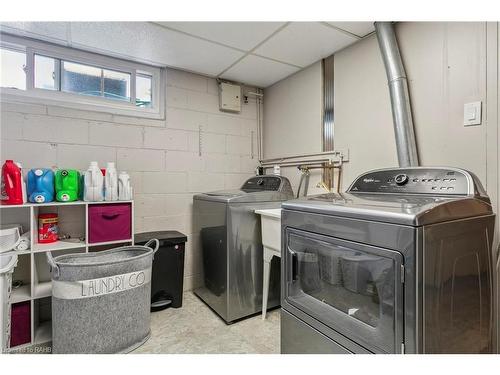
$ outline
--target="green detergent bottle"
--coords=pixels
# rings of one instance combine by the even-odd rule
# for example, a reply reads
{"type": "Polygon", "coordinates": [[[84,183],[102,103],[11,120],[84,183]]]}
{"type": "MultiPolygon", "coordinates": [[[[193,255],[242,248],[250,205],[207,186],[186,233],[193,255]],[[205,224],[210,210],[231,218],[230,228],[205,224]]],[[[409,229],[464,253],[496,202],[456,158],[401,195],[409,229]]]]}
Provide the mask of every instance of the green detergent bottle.
{"type": "Polygon", "coordinates": [[[80,189],[80,175],[79,171],[71,169],[61,169],[56,172],[55,179],[56,196],[56,200],[62,202],[68,202],[75,201],[79,199],[80,189]]]}

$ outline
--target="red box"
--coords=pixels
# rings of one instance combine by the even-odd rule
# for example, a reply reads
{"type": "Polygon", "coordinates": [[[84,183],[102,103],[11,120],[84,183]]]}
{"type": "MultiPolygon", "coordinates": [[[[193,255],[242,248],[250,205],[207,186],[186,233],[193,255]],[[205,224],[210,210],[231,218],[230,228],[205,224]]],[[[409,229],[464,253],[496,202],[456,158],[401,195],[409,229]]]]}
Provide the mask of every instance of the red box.
{"type": "Polygon", "coordinates": [[[11,331],[10,346],[13,347],[31,342],[31,323],[30,325],[31,317],[31,309],[30,300],[25,302],[18,303],[11,305],[11,331]]]}
{"type": "Polygon", "coordinates": [[[95,243],[125,240],[130,240],[132,236],[131,229],[132,225],[131,210],[131,204],[127,203],[119,203],[117,204],[101,204],[89,205],[88,217],[89,235],[89,243],[95,243]]]}

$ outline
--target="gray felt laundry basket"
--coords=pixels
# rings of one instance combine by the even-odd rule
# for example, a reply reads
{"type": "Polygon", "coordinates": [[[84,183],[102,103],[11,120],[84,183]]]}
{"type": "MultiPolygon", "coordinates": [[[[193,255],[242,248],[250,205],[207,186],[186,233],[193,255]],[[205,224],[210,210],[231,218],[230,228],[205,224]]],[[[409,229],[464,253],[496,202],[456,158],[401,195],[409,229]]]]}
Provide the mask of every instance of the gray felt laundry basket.
{"type": "Polygon", "coordinates": [[[126,353],[143,344],[150,337],[150,312],[151,272],[153,256],[159,246],[158,240],[151,240],[144,246],[127,246],[99,252],[61,255],[54,258],[47,252],[48,261],[52,269],[52,337],[53,353],[126,353]],[[154,250],[148,246],[155,242],[154,250]]]}

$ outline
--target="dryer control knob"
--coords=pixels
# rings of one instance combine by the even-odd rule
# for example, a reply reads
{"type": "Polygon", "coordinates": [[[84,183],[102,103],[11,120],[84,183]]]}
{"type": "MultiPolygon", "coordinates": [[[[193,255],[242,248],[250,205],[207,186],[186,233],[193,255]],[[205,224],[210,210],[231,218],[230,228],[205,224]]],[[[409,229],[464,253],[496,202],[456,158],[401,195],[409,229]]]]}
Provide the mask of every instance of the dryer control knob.
{"type": "Polygon", "coordinates": [[[407,175],[405,174],[399,174],[395,176],[394,181],[395,181],[397,185],[403,185],[407,183],[409,179],[407,175]]]}

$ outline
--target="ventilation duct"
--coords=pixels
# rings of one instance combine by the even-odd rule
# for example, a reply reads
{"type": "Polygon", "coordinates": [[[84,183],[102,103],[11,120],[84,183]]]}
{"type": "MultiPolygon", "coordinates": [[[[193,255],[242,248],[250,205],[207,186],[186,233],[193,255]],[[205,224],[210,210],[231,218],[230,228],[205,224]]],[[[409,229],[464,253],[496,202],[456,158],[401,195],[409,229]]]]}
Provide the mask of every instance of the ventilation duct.
{"type": "Polygon", "coordinates": [[[384,63],[387,76],[390,94],[393,119],[395,136],[399,166],[403,167],[418,166],[418,156],[410,104],[407,80],[394,29],[393,22],[375,22],[375,28],[379,46],[384,63]]]}

